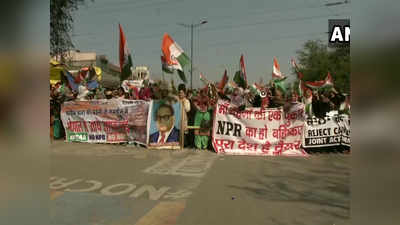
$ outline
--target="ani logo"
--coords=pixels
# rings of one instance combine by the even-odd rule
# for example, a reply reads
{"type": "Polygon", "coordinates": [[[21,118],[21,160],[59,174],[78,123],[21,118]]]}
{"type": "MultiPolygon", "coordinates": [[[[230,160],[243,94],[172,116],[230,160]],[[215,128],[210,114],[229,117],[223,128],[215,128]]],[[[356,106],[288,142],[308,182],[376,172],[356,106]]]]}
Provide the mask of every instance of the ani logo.
{"type": "Polygon", "coordinates": [[[350,20],[348,19],[332,19],[328,21],[329,29],[329,47],[348,47],[350,44],[350,20]]]}

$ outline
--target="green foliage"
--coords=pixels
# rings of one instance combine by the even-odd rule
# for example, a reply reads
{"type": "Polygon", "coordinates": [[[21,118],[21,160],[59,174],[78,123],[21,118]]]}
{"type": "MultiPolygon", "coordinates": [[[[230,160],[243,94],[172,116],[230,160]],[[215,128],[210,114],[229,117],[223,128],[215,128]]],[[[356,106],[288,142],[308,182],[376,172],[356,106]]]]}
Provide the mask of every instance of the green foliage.
{"type": "MultiPolygon", "coordinates": [[[[297,56],[299,69],[304,75],[303,81],[312,81],[321,80],[325,78],[329,71],[334,81],[334,85],[337,90],[344,92],[349,93],[350,89],[350,48],[338,48],[332,49],[328,48],[326,44],[319,40],[310,40],[304,44],[302,49],[297,51],[297,56]]],[[[292,73],[295,73],[294,68],[292,73]]]]}
{"type": "Polygon", "coordinates": [[[71,39],[70,32],[72,31],[74,18],[71,15],[73,11],[77,10],[79,5],[83,4],[86,0],[50,0],[50,55],[52,56],[65,54],[68,51],[74,47],[74,45],[71,39]]]}

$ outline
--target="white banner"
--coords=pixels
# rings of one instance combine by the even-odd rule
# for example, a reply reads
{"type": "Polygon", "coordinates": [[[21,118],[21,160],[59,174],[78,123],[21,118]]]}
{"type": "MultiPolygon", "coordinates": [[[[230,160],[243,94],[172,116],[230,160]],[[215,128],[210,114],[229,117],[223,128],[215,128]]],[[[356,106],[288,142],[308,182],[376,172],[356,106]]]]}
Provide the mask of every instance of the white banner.
{"type": "Polygon", "coordinates": [[[305,156],[308,154],[301,148],[302,138],[302,134],[304,126],[304,105],[301,103],[294,104],[289,111],[285,114],[282,108],[265,109],[257,108],[246,108],[246,110],[239,112],[233,109],[236,108],[228,102],[219,100],[215,111],[215,115],[213,123],[213,133],[212,142],[215,151],[220,154],[247,155],[257,155],[274,156],[278,155],[293,156],[305,156]]]}
{"type": "Polygon", "coordinates": [[[148,137],[147,126],[149,110],[149,102],[138,100],[127,100],[112,99],[108,100],[74,101],[64,102],[61,109],[61,117],[66,133],[66,140],[70,142],[108,143],[131,142],[135,142],[145,144],[148,137]]]}
{"type": "Polygon", "coordinates": [[[331,112],[324,118],[318,118],[314,117],[306,119],[305,128],[303,142],[303,147],[306,148],[320,147],[335,146],[343,145],[350,146],[350,120],[347,114],[339,114],[331,112]]]}

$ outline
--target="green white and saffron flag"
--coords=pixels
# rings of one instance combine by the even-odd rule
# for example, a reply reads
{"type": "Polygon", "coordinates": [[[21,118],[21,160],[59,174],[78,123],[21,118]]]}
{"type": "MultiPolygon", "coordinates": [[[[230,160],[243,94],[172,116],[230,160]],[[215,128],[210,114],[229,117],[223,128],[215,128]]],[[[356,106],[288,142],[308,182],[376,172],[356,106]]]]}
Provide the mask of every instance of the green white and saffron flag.
{"type": "Polygon", "coordinates": [[[314,81],[307,81],[306,80],[305,85],[313,89],[316,89],[329,87],[329,88],[333,87],[333,79],[329,71],[325,79],[324,80],[314,81]]]}
{"type": "Polygon", "coordinates": [[[244,62],[244,58],[243,53],[240,58],[239,67],[240,68],[235,74],[233,79],[236,84],[240,87],[245,88],[243,89],[247,88],[247,78],[245,66],[244,62]]]}
{"type": "Polygon", "coordinates": [[[275,88],[277,88],[281,90],[282,91],[284,95],[286,95],[287,89],[287,88],[284,81],[286,80],[286,77],[283,77],[285,78],[279,80],[277,79],[273,80],[273,82],[275,86],[275,88]]]}
{"type": "Polygon", "coordinates": [[[183,71],[184,67],[190,64],[190,58],[186,55],[181,47],[166,33],[165,32],[162,42],[161,49],[163,54],[162,58],[163,68],[168,68],[168,70],[176,70],[181,79],[185,82],[187,82],[186,77],[183,71]]]}
{"type": "Polygon", "coordinates": [[[131,68],[133,66],[132,59],[131,55],[128,48],[127,43],[121,24],[119,24],[120,37],[119,42],[119,54],[120,68],[121,72],[120,79],[121,81],[125,80],[130,77],[132,73],[131,68]]]}
{"type": "Polygon", "coordinates": [[[208,85],[210,83],[205,76],[201,73],[200,73],[199,77],[200,81],[201,81],[206,85],[208,85]]]}
{"type": "Polygon", "coordinates": [[[164,71],[164,72],[172,74],[174,71],[174,69],[166,63],[166,61],[164,57],[165,56],[161,56],[162,71],[164,71]]]}

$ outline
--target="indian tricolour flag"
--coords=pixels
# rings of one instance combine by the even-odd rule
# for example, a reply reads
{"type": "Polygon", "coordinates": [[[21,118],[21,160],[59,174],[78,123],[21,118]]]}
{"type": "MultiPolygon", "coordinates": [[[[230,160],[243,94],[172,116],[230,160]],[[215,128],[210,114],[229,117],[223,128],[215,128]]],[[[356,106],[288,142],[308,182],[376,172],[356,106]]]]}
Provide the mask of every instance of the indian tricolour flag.
{"type": "Polygon", "coordinates": [[[210,83],[202,73],[200,73],[199,78],[205,85],[208,85],[210,83]]]}
{"type": "Polygon", "coordinates": [[[185,66],[190,64],[190,58],[186,55],[181,47],[166,33],[165,33],[163,37],[161,48],[163,54],[163,58],[162,59],[165,67],[167,67],[170,69],[177,70],[181,78],[184,82],[186,82],[186,78],[184,74],[183,73],[183,69],[185,66]]]}
{"type": "Polygon", "coordinates": [[[132,58],[130,52],[128,48],[127,42],[122,28],[121,24],[119,24],[120,37],[119,42],[119,57],[121,73],[120,80],[122,81],[128,78],[132,73],[131,68],[133,64],[132,62],[132,58]]]}
{"type": "Polygon", "coordinates": [[[241,55],[239,65],[239,69],[235,74],[233,79],[234,81],[238,86],[243,88],[247,88],[247,78],[245,65],[244,61],[244,57],[242,53],[241,55]]]}
{"type": "Polygon", "coordinates": [[[305,84],[306,85],[309,87],[316,89],[317,88],[321,88],[329,86],[333,86],[333,80],[329,72],[328,71],[327,77],[323,80],[317,81],[311,82],[313,81],[306,81],[305,84]]]}
{"type": "Polygon", "coordinates": [[[279,64],[278,63],[276,58],[274,56],[273,61],[273,65],[272,78],[275,79],[282,79],[286,77],[281,73],[279,64]]]}
{"type": "Polygon", "coordinates": [[[304,76],[300,71],[297,65],[297,63],[296,63],[294,58],[292,58],[290,62],[290,63],[295,70],[296,74],[297,72],[297,77],[299,80],[303,79],[304,76]]]}

